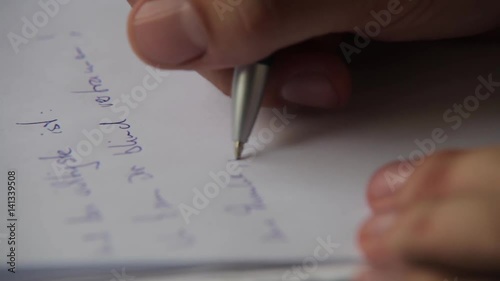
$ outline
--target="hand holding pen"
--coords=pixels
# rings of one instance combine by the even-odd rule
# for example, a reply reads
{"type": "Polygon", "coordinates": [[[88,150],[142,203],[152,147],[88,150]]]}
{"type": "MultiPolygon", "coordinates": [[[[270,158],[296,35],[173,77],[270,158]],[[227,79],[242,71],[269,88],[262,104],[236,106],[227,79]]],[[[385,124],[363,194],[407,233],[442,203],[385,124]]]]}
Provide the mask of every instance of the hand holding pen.
{"type": "MultiPolygon", "coordinates": [[[[410,41],[462,37],[497,31],[500,26],[500,1],[452,0],[431,1],[389,0],[286,0],[128,0],[134,7],[130,15],[128,26],[131,45],[139,57],[147,63],[161,68],[195,70],[215,85],[225,94],[235,93],[235,126],[236,156],[240,155],[243,143],[251,130],[244,120],[253,122],[257,114],[256,103],[268,106],[298,105],[310,108],[334,109],[345,105],[351,93],[351,81],[348,63],[362,58],[358,55],[374,41],[410,41]],[[273,54],[272,68],[256,63],[273,54]],[[352,40],[342,41],[342,35],[350,32],[352,40]],[[236,67],[235,86],[233,91],[233,76],[236,67]]],[[[453,279],[453,267],[473,274],[499,273],[500,259],[498,248],[500,244],[500,224],[497,218],[499,204],[491,198],[500,198],[500,181],[496,175],[500,169],[500,147],[438,155],[419,167],[411,177],[399,182],[399,193],[392,192],[383,176],[387,171],[400,169],[397,164],[385,166],[371,179],[368,189],[368,198],[373,210],[373,217],[360,229],[360,245],[368,260],[376,262],[389,255],[407,268],[396,276],[382,272],[367,272],[361,280],[438,280],[453,279]],[[428,202],[424,199],[443,186],[428,178],[441,174],[431,173],[437,166],[449,178],[467,179],[471,188],[462,190],[455,186],[448,188],[448,200],[428,202]],[[425,235],[416,235],[411,227],[433,219],[438,228],[427,229],[425,235]],[[404,208],[406,213],[393,212],[388,215],[383,210],[398,210],[404,208]],[[441,270],[450,275],[443,275],[434,269],[444,266],[441,270]],[[459,190],[468,196],[453,196],[459,190]],[[427,163],[435,165],[430,170],[427,163]],[[464,167],[457,171],[452,167],[464,167]],[[417,198],[411,194],[423,194],[417,198]]],[[[493,86],[498,81],[489,81],[493,86]]]]}

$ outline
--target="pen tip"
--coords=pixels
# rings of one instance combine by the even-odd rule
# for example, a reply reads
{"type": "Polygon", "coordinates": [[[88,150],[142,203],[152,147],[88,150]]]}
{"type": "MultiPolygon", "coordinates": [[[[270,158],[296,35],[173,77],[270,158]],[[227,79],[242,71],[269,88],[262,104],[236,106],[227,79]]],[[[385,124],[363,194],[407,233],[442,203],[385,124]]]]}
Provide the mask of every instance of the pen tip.
{"type": "Polygon", "coordinates": [[[238,141],[234,143],[234,149],[235,158],[236,160],[240,160],[242,155],[242,152],[244,148],[244,143],[238,141]]]}

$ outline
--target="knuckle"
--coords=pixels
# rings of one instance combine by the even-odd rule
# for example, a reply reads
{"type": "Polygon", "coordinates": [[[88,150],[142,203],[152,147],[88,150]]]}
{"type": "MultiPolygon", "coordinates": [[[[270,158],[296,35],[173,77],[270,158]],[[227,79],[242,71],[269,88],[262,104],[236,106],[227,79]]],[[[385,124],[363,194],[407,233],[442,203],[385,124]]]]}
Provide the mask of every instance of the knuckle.
{"type": "Polygon", "coordinates": [[[214,8],[209,5],[212,1],[199,0],[193,1],[202,16],[202,17],[208,33],[209,41],[209,51],[211,58],[220,64],[228,67],[237,64],[243,64],[251,60],[268,55],[270,46],[273,38],[271,34],[277,34],[276,29],[276,14],[279,8],[276,0],[217,0],[217,3],[224,3],[223,7],[218,9],[214,9],[207,11],[207,7],[214,8]]]}
{"type": "Polygon", "coordinates": [[[388,23],[383,29],[380,35],[381,39],[388,38],[398,35],[399,36],[414,36],[410,34],[405,35],[401,34],[401,30],[413,31],[410,33],[418,33],[422,26],[426,25],[429,20],[435,17],[436,9],[436,0],[403,1],[390,1],[368,0],[369,6],[364,15],[365,22],[372,22],[376,20],[374,17],[373,13],[378,13],[382,11],[391,11],[390,7],[392,2],[397,2],[398,12],[396,13],[390,13],[390,20],[388,23]]]}
{"type": "Polygon", "coordinates": [[[267,33],[272,26],[273,26],[273,22],[276,17],[276,13],[277,9],[275,6],[275,1],[263,0],[255,0],[251,1],[247,1],[243,2],[241,9],[237,9],[241,25],[241,29],[245,36],[249,36],[250,38],[267,33]]]}

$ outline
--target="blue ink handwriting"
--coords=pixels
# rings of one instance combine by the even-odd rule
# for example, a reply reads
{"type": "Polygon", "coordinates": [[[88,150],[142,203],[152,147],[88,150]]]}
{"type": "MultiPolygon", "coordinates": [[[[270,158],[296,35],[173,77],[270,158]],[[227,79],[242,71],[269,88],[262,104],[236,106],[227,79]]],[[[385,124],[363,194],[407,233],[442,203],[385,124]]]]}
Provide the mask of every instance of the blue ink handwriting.
{"type": "Polygon", "coordinates": [[[152,179],[153,177],[153,175],[148,173],[145,171],[145,167],[139,167],[135,165],[131,168],[130,174],[128,177],[128,182],[132,184],[135,180],[136,178],[144,181],[145,180],[152,179]]]}

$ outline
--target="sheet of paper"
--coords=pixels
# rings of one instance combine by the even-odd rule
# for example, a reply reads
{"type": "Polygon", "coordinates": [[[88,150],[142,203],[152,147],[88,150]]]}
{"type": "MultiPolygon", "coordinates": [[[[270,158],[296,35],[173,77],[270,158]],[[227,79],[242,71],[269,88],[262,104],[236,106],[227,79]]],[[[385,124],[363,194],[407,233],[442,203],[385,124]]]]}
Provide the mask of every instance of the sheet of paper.
{"type": "Polygon", "coordinates": [[[445,142],[435,144],[435,149],[481,145],[500,141],[500,132],[496,130],[498,99],[495,95],[484,101],[466,118],[448,110],[475,92],[479,76],[498,75],[493,68],[499,61],[494,47],[482,46],[478,60],[465,60],[459,65],[449,63],[467,54],[467,48],[456,48],[451,54],[438,49],[411,59],[399,52],[388,61],[370,60],[384,71],[366,67],[355,69],[356,88],[352,108],[346,112],[318,115],[292,114],[285,107],[263,111],[243,161],[233,162],[230,135],[230,100],[194,73],[160,71],[144,65],[131,52],[126,40],[125,21],[129,9],[125,3],[94,1],[75,1],[59,5],[59,11],[19,46],[17,55],[6,34],[15,33],[22,37],[24,17],[30,20],[42,9],[38,2],[26,1],[23,5],[10,3],[0,12],[1,24],[0,110],[1,118],[0,136],[2,140],[0,170],[5,184],[9,171],[15,171],[15,206],[7,204],[7,188],[2,188],[0,246],[0,276],[8,276],[10,247],[5,239],[14,232],[16,246],[14,251],[16,271],[71,269],[172,266],[226,262],[282,263],[289,262],[301,263],[307,258],[343,261],[362,260],[356,245],[356,230],[368,212],[364,191],[370,176],[380,165],[399,157],[416,159],[427,150],[418,144],[433,136],[433,130],[441,128],[447,137],[445,142]],[[425,56],[441,57],[441,64],[430,67],[421,62],[425,56]],[[398,65],[408,63],[408,73],[399,72],[398,65]],[[15,224],[12,233],[6,226],[15,224]]]}

